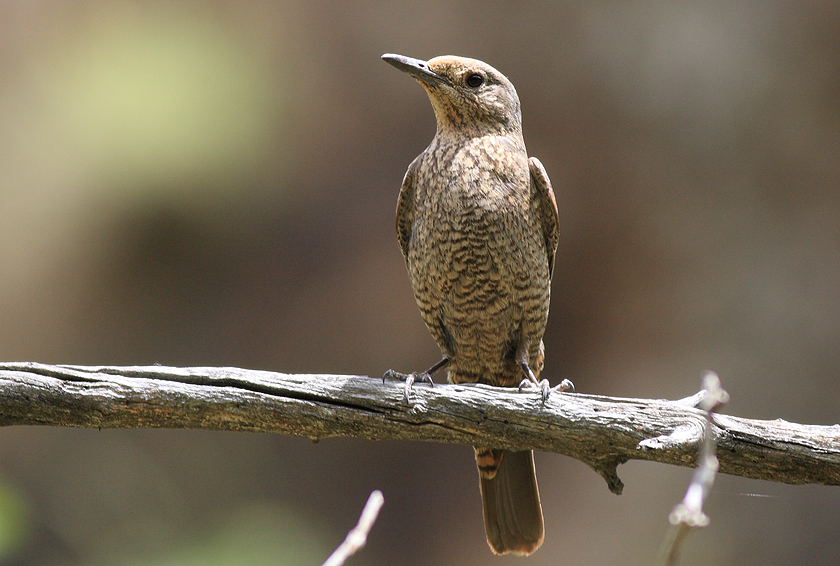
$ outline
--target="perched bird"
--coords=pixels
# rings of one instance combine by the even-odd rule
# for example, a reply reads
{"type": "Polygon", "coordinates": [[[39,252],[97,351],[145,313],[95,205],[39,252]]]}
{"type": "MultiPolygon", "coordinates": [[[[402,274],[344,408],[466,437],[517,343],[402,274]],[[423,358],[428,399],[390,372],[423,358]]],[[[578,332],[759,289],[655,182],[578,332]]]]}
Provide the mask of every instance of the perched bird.
{"type": "MultiPolygon", "coordinates": [[[[407,387],[416,380],[431,382],[431,374],[446,367],[450,383],[479,383],[509,387],[527,385],[541,388],[544,399],[548,394],[548,381],[537,381],[544,362],[543,338],[549,310],[550,286],[558,237],[558,211],[551,184],[541,163],[535,157],[528,158],[522,134],[520,103],[514,87],[504,75],[482,61],[447,55],[424,61],[388,53],[382,59],[417,80],[427,92],[436,116],[437,131],[429,146],[408,166],[399,194],[396,216],[396,235],[406,262],[415,297],[427,327],[442,351],[443,359],[425,372],[406,375],[389,370],[386,376],[406,379],[407,387]]],[[[487,540],[494,553],[532,554],[544,539],[543,518],[531,451],[513,452],[484,447],[475,447],[487,540]]]]}

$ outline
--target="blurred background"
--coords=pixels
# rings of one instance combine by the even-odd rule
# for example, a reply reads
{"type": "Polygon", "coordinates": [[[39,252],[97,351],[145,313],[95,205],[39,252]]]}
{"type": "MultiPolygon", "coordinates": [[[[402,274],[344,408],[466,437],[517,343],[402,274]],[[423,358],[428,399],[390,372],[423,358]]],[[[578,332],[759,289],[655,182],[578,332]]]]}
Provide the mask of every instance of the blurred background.
{"type": "MultiPolygon", "coordinates": [[[[834,425],[840,418],[840,2],[651,0],[568,2],[290,2],[0,1],[0,360],[52,363],[232,366],[290,372],[380,375],[386,369],[426,369],[440,355],[419,317],[393,230],[394,207],[405,168],[435,134],[431,108],[420,86],[378,59],[386,51],[422,58],[453,53],[485,60],[509,76],[521,95],[528,152],[541,158],[553,182],[562,220],[544,374],[554,383],[569,377],[581,392],[648,398],[678,398],[695,393],[705,370],[717,370],[733,399],[724,412],[747,417],[834,425]]],[[[367,546],[351,565],[514,564],[522,559],[493,557],[485,544],[472,450],[467,447],[344,439],[308,440],[271,435],[171,430],[83,430],[26,427],[0,430],[0,563],[18,565],[320,565],[353,525],[371,489],[383,489],[386,503],[367,546]]],[[[597,475],[577,461],[551,454],[536,454],[548,537],[529,565],[649,565],[665,533],[668,511],[683,495],[692,470],[635,461],[619,468],[625,494],[616,498],[597,475]]],[[[720,476],[707,506],[711,525],[687,539],[681,565],[834,565],[840,562],[840,492],[838,488],[787,486],[720,476]]]]}

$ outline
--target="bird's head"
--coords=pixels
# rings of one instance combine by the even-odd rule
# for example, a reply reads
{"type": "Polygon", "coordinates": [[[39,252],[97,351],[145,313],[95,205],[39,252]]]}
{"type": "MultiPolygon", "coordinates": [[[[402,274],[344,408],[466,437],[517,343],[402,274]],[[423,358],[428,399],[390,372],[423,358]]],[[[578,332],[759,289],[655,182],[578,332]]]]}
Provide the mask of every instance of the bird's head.
{"type": "Polygon", "coordinates": [[[454,56],[441,56],[425,61],[394,54],[386,54],[381,57],[387,62],[416,79],[425,89],[433,106],[439,131],[453,131],[469,134],[500,134],[521,133],[521,114],[519,98],[513,85],[506,77],[490,65],[478,60],[454,56]]]}

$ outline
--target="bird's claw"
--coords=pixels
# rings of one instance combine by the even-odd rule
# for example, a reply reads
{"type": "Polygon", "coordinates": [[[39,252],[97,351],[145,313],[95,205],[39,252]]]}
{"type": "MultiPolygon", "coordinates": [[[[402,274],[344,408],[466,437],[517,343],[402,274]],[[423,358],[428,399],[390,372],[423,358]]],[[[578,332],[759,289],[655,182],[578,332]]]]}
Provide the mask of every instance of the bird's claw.
{"type": "Polygon", "coordinates": [[[568,379],[563,379],[559,384],[552,389],[553,391],[562,392],[575,392],[575,387],[573,383],[568,379]]]}
{"type": "Polygon", "coordinates": [[[520,392],[527,390],[534,391],[539,390],[541,395],[542,401],[545,402],[549,397],[551,390],[549,382],[545,379],[537,381],[536,379],[532,380],[526,378],[521,381],[518,388],[520,392]]]}
{"type": "Polygon", "coordinates": [[[539,390],[540,392],[543,403],[546,402],[552,392],[560,392],[575,391],[574,385],[569,379],[564,379],[556,386],[554,388],[550,387],[548,380],[544,379],[539,381],[527,379],[523,379],[520,383],[518,389],[520,392],[526,390],[539,390]]]}
{"type": "Polygon", "coordinates": [[[433,387],[434,385],[431,376],[428,372],[415,372],[408,374],[401,373],[391,369],[388,369],[383,375],[383,384],[388,379],[399,381],[404,381],[404,399],[406,404],[410,404],[410,396],[413,383],[427,383],[433,387]]]}

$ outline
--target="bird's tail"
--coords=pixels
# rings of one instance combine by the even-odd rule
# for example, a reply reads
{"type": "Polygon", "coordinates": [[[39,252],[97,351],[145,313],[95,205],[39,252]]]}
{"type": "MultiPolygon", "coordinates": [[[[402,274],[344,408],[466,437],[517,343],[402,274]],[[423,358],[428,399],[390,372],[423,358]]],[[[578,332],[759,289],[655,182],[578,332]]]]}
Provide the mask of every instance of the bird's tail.
{"type": "Polygon", "coordinates": [[[539,549],[544,537],[544,524],[534,466],[532,451],[512,452],[475,446],[476,461],[479,471],[484,518],[487,541],[492,551],[497,554],[512,553],[518,555],[528,555],[539,549]]]}

